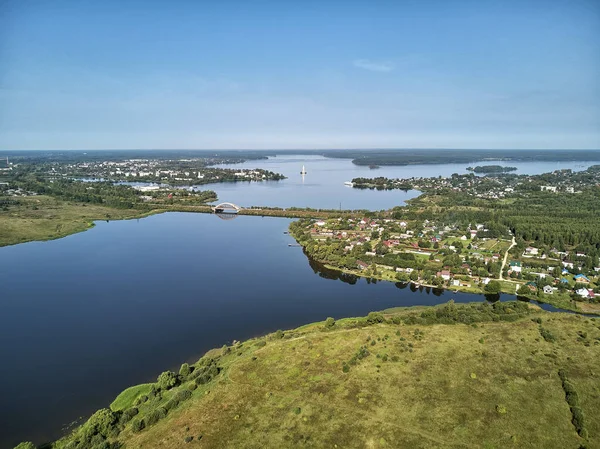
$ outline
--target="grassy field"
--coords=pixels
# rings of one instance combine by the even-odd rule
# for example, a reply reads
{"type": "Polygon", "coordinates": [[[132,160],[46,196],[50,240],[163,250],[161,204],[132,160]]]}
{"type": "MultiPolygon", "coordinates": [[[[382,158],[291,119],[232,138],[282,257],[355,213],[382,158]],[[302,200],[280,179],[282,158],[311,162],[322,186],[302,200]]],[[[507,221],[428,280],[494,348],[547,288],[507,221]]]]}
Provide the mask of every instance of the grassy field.
{"type": "Polygon", "coordinates": [[[132,406],[137,398],[143,395],[147,395],[152,389],[153,383],[142,384],[133,386],[127,389],[120,393],[110,405],[110,409],[114,411],[120,411],[132,406]]]}
{"type": "Polygon", "coordinates": [[[100,220],[113,220],[134,218],[148,215],[147,211],[117,209],[102,206],[79,203],[71,203],[45,196],[36,196],[19,198],[20,205],[10,207],[8,211],[0,211],[0,247],[15,244],[31,241],[55,239],[86,230],[93,226],[93,221],[100,220]]]}
{"type": "MultiPolygon", "coordinates": [[[[309,325],[213,351],[202,358],[190,376],[182,378],[182,384],[136,407],[137,416],[108,439],[123,443],[125,448],[350,448],[509,448],[600,448],[600,342],[600,320],[569,314],[541,312],[521,303],[499,303],[498,307],[487,304],[449,305],[432,308],[394,309],[362,319],[350,319],[309,325]],[[579,434],[573,423],[574,412],[566,401],[564,379],[569,388],[576,391],[579,434]],[[205,371],[208,363],[215,363],[221,370],[212,380],[193,381],[193,373],[205,371]],[[134,428],[162,406],[169,409],[154,423],[134,432],[134,428]],[[191,391],[175,409],[163,404],[181,395],[183,390],[191,391]]],[[[122,408],[132,407],[137,394],[120,395],[122,408]]],[[[67,447],[65,439],[54,447],[67,447]]]]}

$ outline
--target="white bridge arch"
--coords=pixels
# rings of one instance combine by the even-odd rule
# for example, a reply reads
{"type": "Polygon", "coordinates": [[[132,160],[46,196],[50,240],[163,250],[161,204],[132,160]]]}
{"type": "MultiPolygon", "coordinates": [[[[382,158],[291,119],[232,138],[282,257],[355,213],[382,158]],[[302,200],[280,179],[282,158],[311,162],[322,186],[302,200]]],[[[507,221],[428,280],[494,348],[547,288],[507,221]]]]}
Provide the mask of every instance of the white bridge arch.
{"type": "Polygon", "coordinates": [[[242,210],[243,209],[239,206],[233,203],[227,202],[223,202],[213,207],[212,210],[216,213],[236,213],[242,210]]]}

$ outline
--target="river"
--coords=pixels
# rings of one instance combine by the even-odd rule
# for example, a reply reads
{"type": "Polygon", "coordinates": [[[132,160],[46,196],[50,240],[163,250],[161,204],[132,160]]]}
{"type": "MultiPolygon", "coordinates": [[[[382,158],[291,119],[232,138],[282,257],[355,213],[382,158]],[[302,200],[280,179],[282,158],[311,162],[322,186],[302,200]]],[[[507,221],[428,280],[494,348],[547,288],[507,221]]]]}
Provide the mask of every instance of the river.
{"type": "MultiPolygon", "coordinates": [[[[20,440],[32,440],[39,444],[60,436],[63,426],[108,404],[121,391],[130,385],[154,380],[161,371],[178,368],[180,363],[194,361],[211,347],[331,317],[362,316],[388,307],[438,304],[454,298],[457,302],[484,301],[484,296],[421,289],[417,290],[384,282],[371,283],[325,270],[308,261],[301,248],[287,246],[294,240],[286,234],[288,219],[240,216],[226,222],[213,215],[169,213],[137,220],[100,222],[89,231],[53,241],[27,243],[0,249],[0,357],[4,368],[0,372],[0,448],[10,448],[20,440]]],[[[373,170],[353,165],[349,160],[280,156],[272,159],[228,166],[261,167],[286,174],[290,179],[276,183],[211,185],[223,200],[244,205],[335,207],[379,209],[399,204],[418,193],[362,191],[345,187],[342,182],[358,176],[381,176],[394,177],[442,175],[461,171],[458,166],[430,166],[390,167],[373,170]],[[299,173],[304,164],[308,173],[303,182],[299,173]]],[[[583,162],[560,167],[555,163],[536,163],[531,172],[549,171],[558,168],[582,169],[583,162]]]]}
{"type": "Polygon", "coordinates": [[[254,160],[239,164],[226,164],[216,166],[223,168],[259,168],[283,174],[288,178],[284,180],[254,183],[210,184],[199,188],[215,190],[220,201],[229,201],[244,207],[257,206],[282,207],[286,208],[291,206],[330,209],[357,209],[382,210],[405,204],[406,200],[418,196],[420,192],[413,190],[406,192],[400,190],[378,191],[348,188],[344,183],[358,177],[377,177],[398,178],[450,176],[454,173],[465,174],[467,166],[488,165],[497,165],[518,167],[514,174],[539,174],[561,169],[584,170],[596,162],[495,162],[474,162],[470,164],[441,164],[398,166],[383,166],[377,169],[356,165],[349,159],[337,159],[318,156],[290,155],[278,155],[265,160],[254,160]],[[302,165],[308,174],[301,176],[302,165]]]}
{"type": "Polygon", "coordinates": [[[370,311],[396,306],[437,304],[453,298],[457,301],[482,301],[483,296],[401,289],[388,282],[368,283],[363,279],[334,280],[331,274],[315,272],[300,247],[288,247],[294,240],[284,233],[290,223],[288,219],[240,216],[226,221],[207,214],[168,213],[137,220],[102,222],[89,231],[49,242],[33,242],[0,249],[0,284],[2,288],[0,323],[0,355],[4,368],[0,373],[1,421],[0,448],[8,447],[20,440],[31,439],[40,443],[59,436],[61,427],[110,403],[113,397],[129,385],[154,380],[161,371],[176,368],[185,361],[194,361],[208,349],[280,329],[290,328],[331,317],[363,316],[370,311]]]}

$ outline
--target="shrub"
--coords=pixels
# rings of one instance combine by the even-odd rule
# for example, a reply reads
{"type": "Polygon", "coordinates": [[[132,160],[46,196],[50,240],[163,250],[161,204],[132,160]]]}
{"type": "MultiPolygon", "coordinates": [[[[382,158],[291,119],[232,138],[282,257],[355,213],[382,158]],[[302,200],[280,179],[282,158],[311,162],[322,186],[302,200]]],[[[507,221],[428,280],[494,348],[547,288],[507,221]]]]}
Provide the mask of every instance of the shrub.
{"type": "Polygon", "coordinates": [[[382,314],[378,312],[370,312],[366,318],[366,322],[370,325],[384,322],[385,320],[382,314]]]}
{"type": "Polygon", "coordinates": [[[266,341],[263,339],[259,340],[259,341],[255,343],[255,346],[260,347],[258,348],[263,347],[266,345],[266,341]]]}
{"type": "Polygon", "coordinates": [[[125,424],[130,421],[133,417],[137,415],[139,412],[138,408],[134,407],[132,407],[122,412],[124,413],[121,414],[120,420],[119,420],[121,424],[125,424]]]}
{"type": "Polygon", "coordinates": [[[164,403],[163,407],[168,411],[169,411],[177,407],[179,403],[178,402],[178,401],[172,399],[164,403]]]}
{"type": "Polygon", "coordinates": [[[578,407],[579,405],[579,400],[578,395],[576,391],[572,391],[574,392],[567,393],[566,396],[566,400],[568,404],[572,407],[578,407]]]}
{"type": "Polygon", "coordinates": [[[572,407],[571,410],[573,419],[572,420],[573,423],[577,431],[580,435],[585,427],[584,420],[584,415],[582,409],[579,407],[572,407]]]}
{"type": "Polygon", "coordinates": [[[195,391],[193,390],[197,389],[197,385],[195,383],[191,383],[188,385],[188,389],[191,391],[195,391]]]}
{"type": "Polygon", "coordinates": [[[163,407],[159,407],[149,413],[145,421],[147,426],[153,425],[161,419],[167,416],[167,410],[163,407]]]}
{"type": "Polygon", "coordinates": [[[180,368],[179,373],[180,376],[185,379],[186,377],[190,375],[192,370],[191,369],[188,363],[183,363],[180,368]]]}
{"type": "Polygon", "coordinates": [[[177,402],[182,402],[191,398],[192,394],[190,390],[188,389],[178,391],[174,396],[173,399],[179,401],[177,402]]]}
{"type": "Polygon", "coordinates": [[[326,328],[330,328],[334,326],[335,324],[335,319],[331,317],[328,317],[325,321],[324,327],[326,328]]]}
{"type": "Polygon", "coordinates": [[[101,435],[104,437],[108,436],[111,431],[114,428],[119,415],[109,409],[104,408],[99,410],[92,415],[89,419],[82,427],[83,436],[84,435],[89,438],[96,434],[101,435]]]}
{"type": "Polygon", "coordinates": [[[281,330],[277,330],[274,335],[274,338],[277,339],[282,339],[284,336],[285,335],[283,331],[281,330]]]}
{"type": "Polygon", "coordinates": [[[29,442],[22,442],[18,444],[14,449],[36,449],[36,447],[33,443],[29,442]]]}
{"type": "Polygon", "coordinates": [[[170,371],[165,371],[159,375],[158,380],[157,378],[157,383],[160,389],[164,390],[168,390],[172,388],[178,384],[178,379],[174,372],[170,371]]]}
{"type": "Polygon", "coordinates": [[[543,337],[545,341],[550,342],[552,343],[556,341],[556,337],[547,329],[540,326],[540,333],[542,337],[543,337]]]}
{"type": "Polygon", "coordinates": [[[190,443],[193,439],[193,437],[191,436],[186,436],[184,439],[184,440],[186,443],[190,443]]]}
{"type": "Polygon", "coordinates": [[[145,427],[145,423],[144,419],[139,420],[137,419],[136,419],[132,421],[131,426],[133,432],[137,433],[144,429],[145,427]]]}
{"type": "Polygon", "coordinates": [[[345,373],[349,372],[350,368],[348,364],[345,362],[344,362],[342,367],[342,371],[345,373]]]}

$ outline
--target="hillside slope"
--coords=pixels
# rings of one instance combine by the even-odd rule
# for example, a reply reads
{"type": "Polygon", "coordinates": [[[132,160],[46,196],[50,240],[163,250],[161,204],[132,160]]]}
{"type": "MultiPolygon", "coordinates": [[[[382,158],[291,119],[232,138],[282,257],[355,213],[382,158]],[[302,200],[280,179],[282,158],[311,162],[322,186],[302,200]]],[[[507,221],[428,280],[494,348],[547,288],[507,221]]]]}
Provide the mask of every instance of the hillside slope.
{"type": "Polygon", "coordinates": [[[104,411],[104,418],[96,416],[71,436],[53,444],[54,448],[107,447],[111,441],[128,448],[285,448],[290,447],[333,448],[530,447],[559,448],[600,447],[600,377],[600,320],[575,315],[541,312],[521,303],[455,305],[451,303],[440,307],[391,310],[360,319],[330,320],[283,333],[279,331],[268,336],[210,352],[191,369],[183,368],[181,376],[165,375],[159,381],[163,388],[148,393],[148,385],[142,386],[138,396],[131,388],[117,401],[124,412],[104,411]]]}

